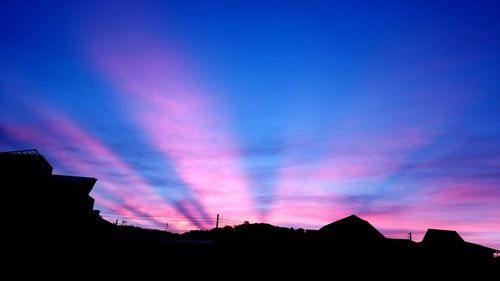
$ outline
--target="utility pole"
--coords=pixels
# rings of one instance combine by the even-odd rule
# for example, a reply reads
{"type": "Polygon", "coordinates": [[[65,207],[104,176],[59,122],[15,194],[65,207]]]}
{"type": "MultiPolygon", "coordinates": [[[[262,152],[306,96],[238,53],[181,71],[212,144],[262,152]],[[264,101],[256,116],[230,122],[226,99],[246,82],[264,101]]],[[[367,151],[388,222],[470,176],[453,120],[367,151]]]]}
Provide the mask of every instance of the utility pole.
{"type": "Polygon", "coordinates": [[[219,214],[217,214],[216,225],[216,229],[218,229],[219,221],[219,214]]]}

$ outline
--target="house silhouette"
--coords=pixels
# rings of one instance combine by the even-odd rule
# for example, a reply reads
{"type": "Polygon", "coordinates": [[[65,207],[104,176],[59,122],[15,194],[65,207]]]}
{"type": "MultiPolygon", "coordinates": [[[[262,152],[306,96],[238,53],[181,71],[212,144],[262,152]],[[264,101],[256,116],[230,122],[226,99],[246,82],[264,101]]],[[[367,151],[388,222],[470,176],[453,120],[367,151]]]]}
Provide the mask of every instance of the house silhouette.
{"type": "Polygon", "coordinates": [[[362,219],[355,215],[354,214],[326,225],[320,228],[319,230],[322,234],[327,235],[330,239],[338,241],[342,243],[350,242],[361,243],[371,243],[380,242],[384,240],[385,238],[382,233],[381,233],[367,221],[362,219]]]}
{"type": "MultiPolygon", "coordinates": [[[[458,276],[463,273],[473,273],[477,277],[499,274],[499,258],[493,258],[498,250],[465,241],[455,230],[428,229],[421,242],[404,239],[387,238],[367,221],[353,214],[324,226],[317,231],[279,227],[268,224],[258,223],[176,234],[130,226],[116,226],[102,219],[94,208],[94,200],[90,195],[97,178],[53,174],[53,167],[36,149],[0,153],[0,178],[6,197],[14,210],[8,218],[9,239],[15,243],[17,252],[21,252],[24,256],[35,257],[37,262],[46,258],[46,253],[50,252],[58,258],[57,267],[69,260],[71,264],[80,259],[104,258],[125,268],[132,268],[142,264],[149,268],[154,264],[159,267],[167,265],[174,269],[187,264],[191,268],[210,265],[225,265],[243,272],[250,265],[261,272],[282,273],[286,271],[325,274],[344,272],[353,278],[367,276],[400,277],[394,268],[426,277],[429,272],[441,272],[445,277],[458,276]]],[[[80,270],[89,263],[78,264],[80,270]]]]}
{"type": "Polygon", "coordinates": [[[17,252],[12,254],[23,253],[27,256],[43,261],[45,253],[51,252],[63,262],[66,257],[77,258],[79,254],[90,256],[98,252],[99,246],[107,243],[112,233],[112,224],[101,218],[98,210],[94,210],[94,199],[89,195],[97,179],[89,177],[61,175],[53,174],[53,169],[49,162],[36,150],[0,152],[0,177],[5,197],[8,202],[11,212],[7,219],[7,237],[15,246],[17,252]]]}
{"type": "Polygon", "coordinates": [[[420,246],[425,254],[427,259],[439,263],[443,261],[450,261],[456,264],[479,264],[490,261],[494,255],[498,250],[480,245],[465,241],[457,232],[452,230],[428,229],[424,236],[420,246]]]}
{"type": "Polygon", "coordinates": [[[52,174],[53,168],[45,158],[36,150],[20,150],[0,153],[0,169],[2,172],[2,180],[6,188],[11,195],[10,199],[17,204],[17,211],[26,214],[26,219],[33,218],[35,213],[38,219],[29,221],[29,225],[42,220],[44,225],[53,227],[64,226],[74,226],[94,220],[99,217],[99,211],[93,210],[94,204],[94,199],[89,195],[97,179],[90,177],[59,175],[52,174]]]}

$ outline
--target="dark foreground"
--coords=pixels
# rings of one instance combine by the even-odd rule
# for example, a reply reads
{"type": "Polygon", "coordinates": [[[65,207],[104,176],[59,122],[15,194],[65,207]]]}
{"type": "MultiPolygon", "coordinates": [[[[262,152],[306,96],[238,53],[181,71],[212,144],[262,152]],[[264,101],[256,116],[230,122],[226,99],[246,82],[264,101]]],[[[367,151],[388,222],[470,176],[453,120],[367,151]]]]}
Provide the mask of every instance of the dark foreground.
{"type": "Polygon", "coordinates": [[[456,245],[440,246],[435,244],[417,243],[407,240],[369,238],[369,233],[349,233],[348,237],[338,237],[333,233],[326,231],[308,231],[276,227],[265,224],[246,224],[234,227],[191,232],[182,235],[159,231],[148,230],[132,227],[117,226],[101,221],[89,228],[78,227],[31,233],[23,239],[22,243],[13,254],[25,265],[42,267],[43,271],[51,274],[60,272],[61,268],[71,268],[72,272],[92,273],[97,272],[111,274],[137,273],[146,274],[179,274],[186,277],[204,276],[239,277],[279,276],[284,277],[303,276],[344,280],[341,276],[352,278],[372,277],[393,278],[405,278],[460,277],[465,276],[480,280],[494,280],[500,275],[500,259],[481,255],[473,250],[456,245]]]}
{"type": "Polygon", "coordinates": [[[111,224],[100,217],[98,211],[93,209],[94,199],[89,195],[97,179],[53,174],[52,167],[44,157],[35,150],[0,153],[0,167],[4,208],[2,268],[14,274],[15,279],[31,278],[62,278],[66,280],[109,277],[151,279],[147,277],[166,279],[220,278],[238,280],[242,279],[293,278],[340,280],[364,278],[403,279],[468,278],[472,280],[500,280],[500,259],[497,250],[464,241],[456,231],[429,229],[420,243],[406,239],[388,239],[366,221],[353,215],[327,225],[318,230],[307,230],[278,227],[267,224],[246,224],[203,231],[192,231],[181,235],[172,233],[111,224]]]}

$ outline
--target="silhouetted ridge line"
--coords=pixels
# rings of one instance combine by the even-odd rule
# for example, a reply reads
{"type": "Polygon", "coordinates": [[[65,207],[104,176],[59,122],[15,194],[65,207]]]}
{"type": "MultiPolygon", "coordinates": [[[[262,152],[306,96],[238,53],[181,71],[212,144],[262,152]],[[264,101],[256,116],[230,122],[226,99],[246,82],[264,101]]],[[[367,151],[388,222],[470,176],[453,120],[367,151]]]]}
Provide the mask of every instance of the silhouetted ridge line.
{"type": "Polygon", "coordinates": [[[456,231],[450,230],[432,229],[428,229],[426,232],[422,241],[422,243],[429,244],[438,244],[442,243],[453,244],[460,244],[465,242],[463,239],[456,231]]]}
{"type": "Polygon", "coordinates": [[[39,156],[43,156],[37,151],[39,150],[34,149],[30,149],[28,150],[22,150],[12,151],[0,152],[0,154],[21,155],[26,155],[39,156]]]}
{"type": "MultiPolygon", "coordinates": [[[[171,269],[187,266],[191,269],[209,265],[222,265],[246,272],[249,267],[262,273],[281,273],[288,272],[317,273],[321,276],[335,272],[355,277],[367,274],[372,277],[381,271],[381,277],[394,276],[401,277],[394,269],[422,277],[437,274],[447,277],[467,274],[477,279],[500,275],[500,258],[494,256],[498,250],[465,241],[455,230],[428,229],[421,243],[406,239],[388,239],[367,221],[353,215],[341,219],[314,230],[286,228],[263,223],[248,223],[205,230],[195,230],[179,234],[125,225],[113,224],[103,219],[98,210],[93,210],[94,200],[89,195],[96,182],[95,178],[52,174],[52,167],[41,154],[34,150],[22,151],[0,153],[0,170],[6,197],[17,205],[12,219],[8,220],[8,228],[14,231],[7,241],[13,241],[15,251],[38,257],[32,260],[44,261],[46,253],[52,252],[50,263],[58,266],[66,262],[80,267],[77,272],[89,271],[88,261],[106,259],[106,266],[116,263],[122,268],[137,267],[142,264],[149,269],[154,265],[171,269]],[[375,267],[378,271],[363,270],[375,267]],[[82,263],[74,262],[80,259],[86,261],[82,263]]],[[[180,219],[172,215],[171,220],[180,219]]],[[[228,218],[227,222],[235,221],[228,218]]]]}
{"type": "Polygon", "coordinates": [[[6,186],[6,190],[9,194],[9,198],[18,204],[17,208],[20,223],[21,219],[32,218],[28,224],[20,224],[21,229],[28,227],[32,229],[40,228],[46,230],[37,234],[48,239],[60,236],[67,231],[72,234],[76,231],[83,231],[109,223],[101,218],[98,210],[94,210],[94,199],[89,195],[97,180],[96,178],[79,176],[57,175],[52,173],[53,169],[49,162],[36,149],[30,150],[20,150],[0,153],[0,169],[2,173],[2,180],[6,186]]]}
{"type": "Polygon", "coordinates": [[[334,239],[345,242],[346,241],[353,241],[357,243],[366,242],[382,241],[385,237],[374,227],[368,222],[362,219],[355,215],[352,215],[326,225],[319,229],[320,232],[327,233],[334,239]]]}

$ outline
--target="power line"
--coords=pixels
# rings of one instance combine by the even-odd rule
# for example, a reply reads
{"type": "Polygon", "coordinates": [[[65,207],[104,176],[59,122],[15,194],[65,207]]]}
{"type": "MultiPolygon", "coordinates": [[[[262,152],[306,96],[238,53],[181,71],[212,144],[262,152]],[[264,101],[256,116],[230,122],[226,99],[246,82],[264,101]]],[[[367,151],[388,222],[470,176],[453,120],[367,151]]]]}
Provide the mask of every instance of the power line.
{"type": "Polygon", "coordinates": [[[121,213],[105,212],[100,214],[111,221],[116,220],[127,221],[127,225],[133,226],[131,225],[153,229],[163,229],[167,228],[166,225],[172,224],[173,228],[178,232],[183,232],[196,229],[209,229],[209,225],[215,225],[217,229],[219,224],[226,226],[229,225],[235,225],[242,224],[244,221],[231,218],[219,216],[218,214],[216,218],[208,218],[200,216],[194,216],[190,217],[175,215],[172,216],[158,215],[151,216],[134,214],[130,215],[126,215],[121,213]]]}

